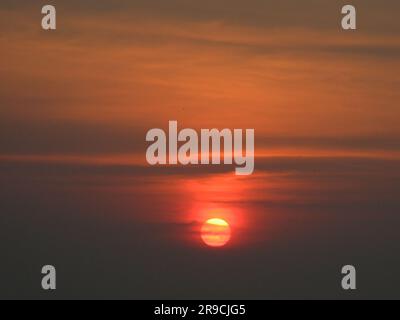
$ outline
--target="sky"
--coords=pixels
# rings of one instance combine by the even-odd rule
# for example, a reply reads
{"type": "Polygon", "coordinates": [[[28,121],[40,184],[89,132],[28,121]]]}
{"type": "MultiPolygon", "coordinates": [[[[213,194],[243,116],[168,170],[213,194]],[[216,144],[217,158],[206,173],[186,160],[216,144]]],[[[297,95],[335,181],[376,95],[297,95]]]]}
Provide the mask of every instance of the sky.
{"type": "Polygon", "coordinates": [[[400,156],[400,89],[399,1],[353,0],[357,10],[357,31],[343,31],[340,27],[341,7],[348,2],[326,0],[172,1],[52,1],[57,10],[57,31],[41,30],[41,5],[34,2],[2,0],[0,6],[0,246],[3,256],[0,268],[0,298],[200,298],[235,298],[244,299],[283,298],[399,298],[400,156]],[[255,171],[252,176],[238,177],[231,166],[149,166],[145,160],[147,131],[153,128],[167,129],[169,120],[178,120],[178,128],[255,128],[255,171]],[[216,215],[229,221],[232,231],[231,241],[221,249],[210,249],[201,242],[200,231],[203,222],[216,215]],[[341,266],[354,263],[360,276],[357,292],[345,292],[340,288],[341,266]],[[53,263],[57,269],[58,289],[51,293],[40,290],[41,266],[53,263]]]}

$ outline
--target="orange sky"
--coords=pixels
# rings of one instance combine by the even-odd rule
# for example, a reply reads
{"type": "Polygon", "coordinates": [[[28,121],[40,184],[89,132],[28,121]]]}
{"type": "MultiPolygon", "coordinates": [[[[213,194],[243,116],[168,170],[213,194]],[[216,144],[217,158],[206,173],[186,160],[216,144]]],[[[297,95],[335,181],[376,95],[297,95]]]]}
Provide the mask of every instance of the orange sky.
{"type": "MultiPolygon", "coordinates": [[[[2,21],[6,20],[1,36],[1,84],[0,89],[2,122],[9,138],[2,154],[21,153],[18,140],[24,127],[38,133],[33,137],[26,133],[28,140],[41,146],[22,153],[58,153],[63,154],[92,152],[86,146],[72,151],[61,143],[68,139],[69,126],[84,137],[91,128],[101,137],[107,136],[107,142],[95,154],[143,152],[144,131],[156,127],[167,127],[168,120],[176,119],[184,127],[255,128],[258,145],[267,150],[281,147],[317,149],[331,148],[340,149],[343,145],[331,146],[329,139],[335,138],[353,142],[347,149],[385,149],[390,143],[382,147],[382,141],[396,140],[400,133],[398,104],[400,92],[396,89],[399,84],[400,62],[397,58],[400,50],[400,39],[388,29],[378,27],[372,32],[372,22],[365,23],[360,17],[359,31],[345,33],[338,28],[337,13],[330,11],[328,22],[307,20],[302,26],[291,23],[278,27],[236,20],[231,17],[207,17],[192,19],[157,12],[157,20],[144,8],[138,9],[125,3],[127,11],[92,12],[86,8],[77,11],[65,4],[59,6],[58,29],[54,34],[41,31],[36,12],[29,6],[20,12],[17,5],[1,10],[2,21]],[[121,138],[136,140],[131,144],[142,145],[134,150],[126,146],[116,150],[111,146],[120,144],[121,138]],[[306,140],[311,137],[316,141],[310,146],[306,140]],[[360,139],[365,143],[361,146],[356,145],[360,139]]],[[[385,12],[360,7],[361,13],[369,16],[376,12],[375,21],[383,21],[385,12]]],[[[289,18],[284,9],[275,4],[277,17],[289,18]]],[[[307,7],[298,12],[302,16],[307,7]]],[[[388,26],[392,20],[386,16],[388,26]]]]}

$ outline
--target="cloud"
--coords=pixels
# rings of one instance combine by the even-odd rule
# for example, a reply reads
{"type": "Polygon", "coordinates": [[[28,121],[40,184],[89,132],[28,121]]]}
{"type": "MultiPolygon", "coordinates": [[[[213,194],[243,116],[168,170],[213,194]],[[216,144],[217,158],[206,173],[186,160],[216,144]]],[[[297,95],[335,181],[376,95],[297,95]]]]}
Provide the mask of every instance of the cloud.
{"type": "MultiPolygon", "coordinates": [[[[289,27],[300,27],[317,28],[337,30],[341,7],[348,3],[344,1],[334,2],[328,0],[318,1],[308,0],[297,2],[290,0],[275,1],[271,0],[252,0],[244,2],[240,0],[223,1],[207,0],[199,2],[190,2],[182,0],[173,0],[169,1],[157,0],[148,1],[140,0],[122,0],[112,1],[106,0],[88,1],[71,0],[73,1],[55,1],[54,4],[60,9],[60,13],[81,16],[99,16],[97,17],[127,15],[136,21],[140,18],[171,21],[199,21],[203,22],[220,21],[226,24],[246,26],[255,26],[259,28],[268,29],[289,27]]],[[[371,0],[354,3],[359,10],[361,30],[380,32],[399,32],[399,26],[395,12],[399,11],[399,2],[394,0],[386,0],[384,4],[371,0]]],[[[39,12],[37,4],[19,0],[4,0],[0,7],[9,10],[19,10],[23,9],[39,12]]]]}

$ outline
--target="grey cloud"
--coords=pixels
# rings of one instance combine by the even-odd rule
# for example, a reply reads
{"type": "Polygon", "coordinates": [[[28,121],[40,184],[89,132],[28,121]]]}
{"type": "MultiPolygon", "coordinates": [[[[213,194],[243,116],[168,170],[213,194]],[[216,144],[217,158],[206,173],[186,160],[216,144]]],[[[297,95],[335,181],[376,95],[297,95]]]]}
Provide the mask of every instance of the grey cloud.
{"type": "MultiPolygon", "coordinates": [[[[121,0],[117,1],[103,0],[94,1],[90,0],[82,1],[75,0],[65,1],[57,0],[52,2],[60,9],[60,13],[71,15],[94,16],[100,16],[128,14],[133,18],[137,17],[156,20],[162,19],[180,21],[218,21],[228,24],[235,25],[252,26],[269,29],[292,27],[317,28],[338,30],[341,6],[348,3],[346,1],[312,0],[299,1],[289,0],[255,0],[245,1],[241,0],[219,1],[212,0],[196,1],[175,0],[167,1],[162,0],[144,1],[137,1],[121,0]]],[[[354,3],[359,10],[360,32],[368,31],[373,32],[394,33],[399,32],[400,28],[396,14],[400,8],[398,1],[390,0],[382,2],[373,0],[354,3]]],[[[15,1],[7,0],[1,3],[0,8],[10,10],[19,10],[24,9],[37,12],[37,4],[19,0],[15,1]]]]}
{"type": "MultiPolygon", "coordinates": [[[[145,140],[146,131],[150,129],[137,124],[128,125],[126,124],[118,126],[103,124],[93,124],[89,122],[49,120],[43,122],[19,120],[4,116],[0,121],[0,141],[1,149],[0,154],[38,154],[95,154],[134,153],[144,154],[148,144],[145,140]]],[[[258,148],[267,150],[282,147],[292,148],[296,147],[311,148],[326,150],[338,149],[342,150],[385,151],[400,151],[400,144],[397,133],[390,134],[383,134],[359,136],[322,136],[318,137],[306,136],[280,136],[276,135],[266,136],[256,136],[256,151],[258,148]]],[[[157,127],[158,123],[152,126],[157,127]]]]}

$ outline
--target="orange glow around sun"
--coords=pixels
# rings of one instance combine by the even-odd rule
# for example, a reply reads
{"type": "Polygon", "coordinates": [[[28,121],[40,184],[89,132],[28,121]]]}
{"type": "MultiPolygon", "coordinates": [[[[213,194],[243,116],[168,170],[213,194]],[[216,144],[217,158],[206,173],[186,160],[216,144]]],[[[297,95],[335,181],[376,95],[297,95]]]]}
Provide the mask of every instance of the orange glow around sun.
{"type": "Polygon", "coordinates": [[[213,218],[206,221],[203,225],[201,231],[201,237],[205,244],[211,247],[221,247],[227,244],[230,239],[231,235],[231,230],[229,224],[225,220],[217,218],[213,218]]]}

